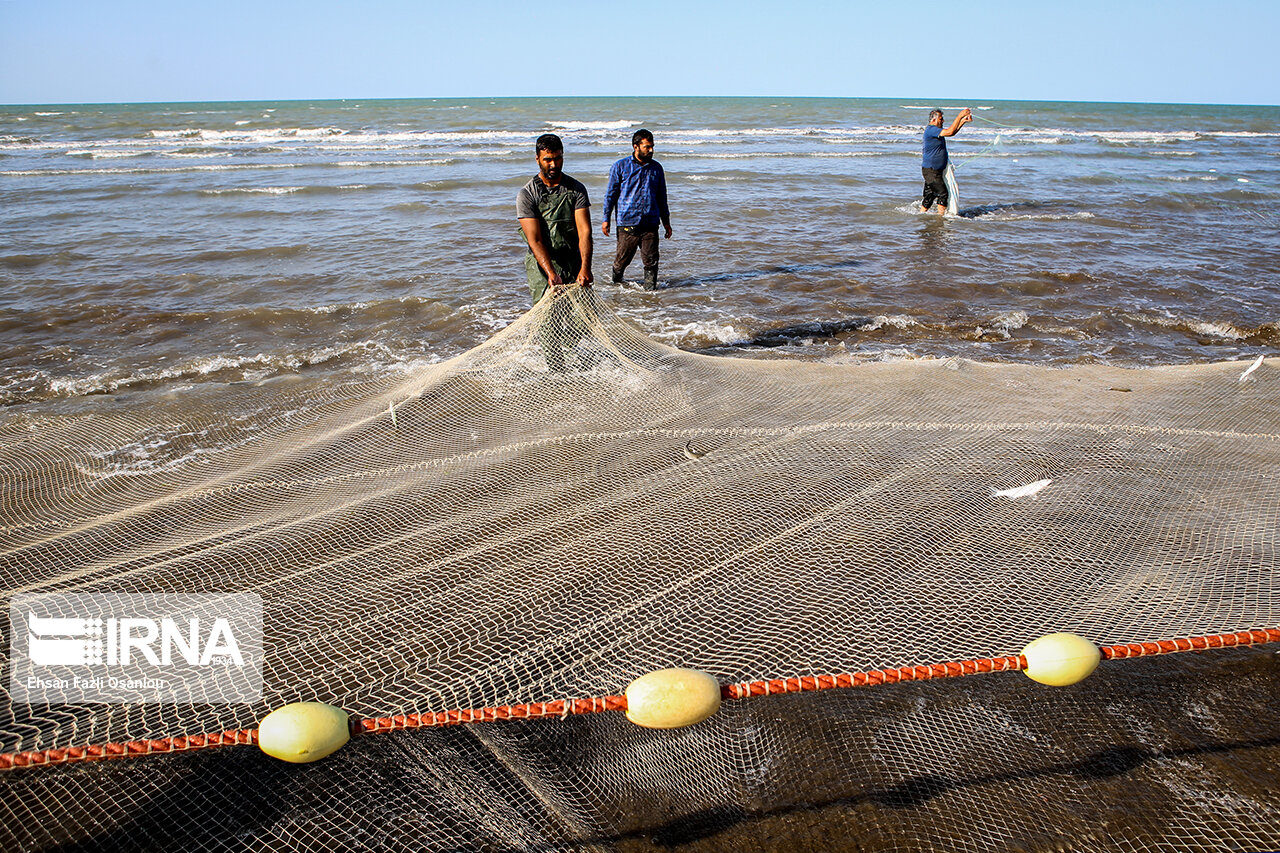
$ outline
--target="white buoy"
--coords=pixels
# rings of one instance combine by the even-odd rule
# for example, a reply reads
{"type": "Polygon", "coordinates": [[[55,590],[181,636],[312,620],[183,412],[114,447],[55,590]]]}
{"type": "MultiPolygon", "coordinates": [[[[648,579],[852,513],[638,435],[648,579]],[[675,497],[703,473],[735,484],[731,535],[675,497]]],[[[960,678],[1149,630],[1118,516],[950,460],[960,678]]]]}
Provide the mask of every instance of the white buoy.
{"type": "Polygon", "coordinates": [[[258,730],[258,745],[262,751],[276,758],[293,763],[309,763],[328,756],[346,743],[350,735],[348,714],[339,708],[319,702],[301,702],[283,706],[271,712],[260,722],[258,730]]]}
{"type": "Polygon", "coordinates": [[[665,729],[689,726],[708,718],[719,709],[721,701],[721,687],[714,677],[700,671],[683,668],[672,668],[651,672],[634,680],[625,691],[628,719],[640,726],[665,729]]]}
{"type": "Polygon", "coordinates": [[[1027,659],[1026,675],[1039,683],[1054,686],[1068,686],[1083,680],[1095,670],[1101,658],[1100,650],[1091,641],[1072,633],[1060,632],[1047,635],[1033,641],[1023,649],[1022,654],[1027,659]]]}

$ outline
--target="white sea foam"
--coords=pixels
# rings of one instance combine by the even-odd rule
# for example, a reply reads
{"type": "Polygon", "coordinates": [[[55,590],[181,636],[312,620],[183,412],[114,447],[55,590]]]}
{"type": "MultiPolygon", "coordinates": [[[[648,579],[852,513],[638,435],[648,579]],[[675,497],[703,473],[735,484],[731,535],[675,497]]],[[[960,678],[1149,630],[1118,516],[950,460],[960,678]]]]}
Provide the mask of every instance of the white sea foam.
{"type": "Polygon", "coordinates": [[[765,158],[798,158],[839,159],[846,158],[884,156],[879,152],[825,152],[821,151],[789,152],[746,152],[724,153],[699,153],[691,155],[700,159],[727,160],[751,160],[765,158]]]}
{"type": "Polygon", "coordinates": [[[907,315],[878,315],[869,322],[859,327],[859,331],[875,331],[887,327],[895,328],[900,330],[919,325],[915,319],[907,315]]]}
{"type": "Polygon", "coordinates": [[[107,373],[94,374],[89,376],[68,378],[54,378],[49,381],[50,389],[59,396],[76,396],[115,391],[139,384],[172,380],[187,376],[206,376],[226,370],[234,370],[252,366],[265,365],[270,357],[262,354],[246,357],[215,356],[195,359],[159,369],[124,375],[107,373]]]}
{"type": "Polygon", "coordinates": [[[683,324],[667,322],[653,337],[674,344],[685,342],[691,339],[709,340],[719,343],[740,343],[747,339],[746,335],[731,325],[708,320],[702,320],[683,324]]]}
{"type": "MultiPolygon", "coordinates": [[[[91,174],[112,175],[234,171],[302,168],[314,164],[294,163],[263,163],[259,164],[230,164],[157,167],[58,169],[0,170],[0,174],[13,177],[49,176],[91,174]]],[[[426,165],[444,165],[454,162],[451,158],[395,161],[346,161],[322,164],[326,166],[351,168],[388,166],[399,167],[412,167],[426,165]]]]}
{"type": "Polygon", "coordinates": [[[101,393],[112,393],[145,384],[169,382],[186,378],[201,378],[229,372],[235,381],[261,380],[281,372],[294,371],[310,365],[318,365],[351,355],[365,356],[362,363],[367,367],[371,363],[367,356],[376,356],[377,369],[384,370],[405,360],[404,356],[381,342],[364,340],[350,343],[325,347],[302,353],[259,353],[244,356],[216,355],[186,359],[160,368],[129,373],[107,372],[78,377],[49,378],[49,388],[56,396],[73,397],[101,393]]]}
{"type": "Polygon", "coordinates": [[[355,366],[353,372],[362,374],[379,376],[390,375],[405,375],[410,376],[431,365],[438,364],[444,357],[434,353],[427,356],[399,357],[394,360],[373,362],[355,366]]]}
{"type": "Polygon", "coordinates": [[[1173,313],[1167,313],[1161,316],[1139,318],[1153,323],[1161,327],[1173,329],[1185,328],[1198,335],[1229,340],[1242,340],[1248,337],[1249,333],[1225,321],[1215,322],[1189,319],[1173,313]]]}
{"type": "MultiPolygon", "coordinates": [[[[1016,213],[1009,210],[998,209],[990,213],[979,213],[974,219],[981,222],[1049,221],[1082,221],[1097,218],[1094,213],[1086,211],[1080,211],[1069,213],[1016,213]]],[[[918,204],[914,206],[914,210],[918,213],[918,204]]]]}
{"type": "Polygon", "coordinates": [[[852,351],[839,352],[833,355],[821,359],[824,363],[839,364],[890,363],[907,361],[936,360],[934,356],[917,354],[903,347],[892,347],[879,350],[868,348],[862,348],[852,351]]]}
{"type": "Polygon", "coordinates": [[[589,121],[548,121],[544,123],[549,127],[570,131],[607,130],[618,130],[633,127],[637,122],[627,120],[595,122],[589,121]]]}
{"type": "Polygon", "coordinates": [[[368,307],[370,303],[364,302],[357,302],[355,303],[344,303],[319,306],[303,309],[309,313],[325,315],[334,313],[345,310],[350,311],[357,311],[368,307]]]}
{"type": "Polygon", "coordinates": [[[206,165],[179,167],[96,168],[76,169],[0,170],[0,175],[16,176],[50,176],[87,174],[114,175],[191,172],[202,171],[227,171],[253,169],[267,169],[296,168],[302,164],[264,164],[260,165],[240,164],[227,164],[214,166],[206,165]]]}
{"type": "Polygon", "coordinates": [[[668,130],[661,133],[662,140],[710,139],[794,136],[839,135],[843,132],[856,132],[848,128],[807,126],[798,128],[792,127],[715,128],[702,128],[686,130],[668,130]]]}
{"type": "Polygon", "coordinates": [[[1230,131],[1205,131],[1201,134],[1208,137],[1235,138],[1271,138],[1280,137],[1280,132],[1230,131]]]}
{"type": "Polygon", "coordinates": [[[978,326],[975,330],[976,336],[981,337],[985,335],[993,334],[1006,340],[1012,337],[1012,331],[1022,328],[1027,324],[1029,317],[1024,311],[1011,311],[996,315],[986,326],[978,326]]]}
{"type": "MultiPolygon", "coordinates": [[[[918,136],[922,128],[914,125],[878,125],[862,127],[823,126],[731,128],[706,128],[662,131],[662,141],[685,145],[784,137],[815,139],[837,144],[841,141],[856,142],[871,140],[890,142],[918,136]]],[[[1087,130],[1056,128],[967,128],[964,140],[985,141],[1000,137],[1003,142],[1018,144],[1054,144],[1077,141],[1100,141],[1119,144],[1185,142],[1197,140],[1201,135],[1194,131],[1148,131],[1087,130]]]]}
{"type": "Polygon", "coordinates": [[[223,151],[172,151],[168,152],[161,152],[161,156],[177,159],[204,159],[232,157],[231,152],[223,151]]]}
{"type": "Polygon", "coordinates": [[[66,156],[77,156],[82,157],[86,156],[92,159],[117,159],[132,158],[142,156],[146,156],[147,152],[139,151],[108,151],[88,149],[73,149],[65,152],[66,156]]]}
{"type": "Polygon", "coordinates": [[[215,189],[198,191],[202,195],[216,195],[252,194],[283,195],[300,191],[306,188],[299,186],[286,186],[284,187],[260,187],[215,189]]]}
{"type": "Polygon", "coordinates": [[[992,321],[993,327],[1011,331],[1024,327],[1027,323],[1029,319],[1027,313],[1020,311],[1011,311],[997,315],[992,321]]]}
{"type": "Polygon", "coordinates": [[[431,158],[427,159],[380,161],[338,161],[327,165],[343,168],[392,167],[413,167],[427,165],[447,165],[457,162],[451,158],[431,158]]]}
{"type": "Polygon", "coordinates": [[[317,139],[344,135],[348,132],[334,126],[321,128],[281,128],[245,131],[226,131],[197,128],[188,128],[180,130],[149,130],[150,136],[155,139],[166,140],[193,140],[241,142],[264,140],[275,141],[281,139],[317,139]]]}
{"type": "MultiPolygon", "coordinates": [[[[288,127],[252,128],[242,119],[231,130],[195,127],[150,130],[146,138],[100,140],[87,144],[83,141],[42,141],[13,137],[0,138],[2,146],[21,150],[118,149],[163,153],[175,146],[200,142],[233,150],[245,147],[281,146],[314,150],[399,150],[408,147],[428,147],[451,143],[465,145],[508,145],[521,150],[530,141],[526,132],[498,130],[398,131],[349,130],[331,126],[315,128],[288,127]]],[[[895,125],[860,127],[806,125],[798,127],[705,128],[663,130],[662,143],[678,146],[710,145],[759,140],[791,138],[828,145],[857,145],[867,142],[895,143],[919,135],[919,126],[895,125]]],[[[971,129],[964,138],[977,143],[998,137],[1010,144],[1057,144],[1076,141],[1101,141],[1120,144],[1186,142],[1202,137],[1194,131],[1097,131],[1048,128],[971,129]]],[[[625,138],[633,122],[623,120],[611,122],[551,122],[565,133],[603,145],[612,145],[625,138]]],[[[874,156],[874,152],[854,152],[850,156],[874,156]]],[[[825,152],[805,152],[805,156],[824,156],[825,152]]]]}
{"type": "Polygon", "coordinates": [[[1194,322],[1189,326],[1195,333],[1233,340],[1241,340],[1247,338],[1248,334],[1230,323],[1225,322],[1194,322]]]}

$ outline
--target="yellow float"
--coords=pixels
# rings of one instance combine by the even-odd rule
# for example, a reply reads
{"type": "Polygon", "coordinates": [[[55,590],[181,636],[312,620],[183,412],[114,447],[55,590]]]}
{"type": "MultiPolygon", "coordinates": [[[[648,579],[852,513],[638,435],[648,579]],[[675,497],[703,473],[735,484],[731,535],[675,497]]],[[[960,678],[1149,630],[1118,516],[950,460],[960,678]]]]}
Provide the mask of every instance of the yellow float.
{"type": "Polygon", "coordinates": [[[1039,683],[1054,686],[1065,686],[1077,683],[1092,673],[1097,667],[1101,657],[1098,647],[1088,640],[1073,633],[1059,632],[1041,637],[1028,644],[1021,653],[1027,659],[1026,675],[1039,683]]]}
{"type": "Polygon", "coordinates": [[[258,730],[258,745],[262,751],[276,758],[293,763],[309,763],[328,756],[346,743],[350,735],[348,715],[339,708],[319,702],[301,702],[283,706],[271,712],[260,722],[258,730]]]}
{"type": "Polygon", "coordinates": [[[683,668],[671,668],[651,672],[634,680],[625,691],[628,719],[640,726],[665,729],[689,726],[708,718],[719,709],[721,700],[721,687],[714,677],[700,671],[683,668]]]}

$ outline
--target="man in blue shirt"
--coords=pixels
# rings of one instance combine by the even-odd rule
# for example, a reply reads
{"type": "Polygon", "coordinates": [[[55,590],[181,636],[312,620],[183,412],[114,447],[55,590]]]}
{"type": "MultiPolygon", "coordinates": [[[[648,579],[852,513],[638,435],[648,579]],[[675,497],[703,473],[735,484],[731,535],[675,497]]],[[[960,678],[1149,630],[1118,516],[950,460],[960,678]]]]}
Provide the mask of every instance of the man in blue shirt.
{"type": "Polygon", "coordinates": [[[971,110],[967,108],[962,111],[948,128],[943,129],[944,116],[940,109],[931,110],[928,124],[924,130],[922,169],[924,184],[921,213],[928,212],[936,200],[940,214],[945,214],[949,199],[949,194],[943,176],[949,162],[945,138],[955,135],[963,125],[972,120],[971,110]]]}
{"type": "Polygon", "coordinates": [[[632,136],[633,154],[615,162],[611,168],[604,201],[602,233],[609,237],[611,215],[617,207],[617,250],[612,269],[612,282],[621,283],[623,274],[639,247],[644,273],[644,290],[656,290],[659,258],[658,225],[662,224],[667,240],[672,236],[664,172],[661,166],[653,157],[654,140],[651,132],[642,128],[632,136]]]}

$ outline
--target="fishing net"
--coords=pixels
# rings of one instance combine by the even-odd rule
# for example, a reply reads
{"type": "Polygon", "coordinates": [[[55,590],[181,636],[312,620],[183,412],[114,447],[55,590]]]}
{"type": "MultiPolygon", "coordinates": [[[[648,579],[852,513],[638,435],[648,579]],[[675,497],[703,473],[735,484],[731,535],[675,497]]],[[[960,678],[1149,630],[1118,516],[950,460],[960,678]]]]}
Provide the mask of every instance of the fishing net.
{"type": "Polygon", "coordinates": [[[1224,364],[1129,370],[1094,365],[1060,369],[942,359],[849,365],[713,358],[658,345],[584,290],[540,305],[477,349],[395,381],[314,389],[279,380],[105,404],[94,414],[10,414],[0,428],[0,585],[7,592],[259,593],[264,606],[263,700],[243,704],[0,704],[0,750],[13,766],[0,773],[0,846],[5,849],[830,850],[1268,850],[1280,847],[1280,667],[1271,645],[1109,661],[1077,686],[1045,687],[1014,671],[893,684],[892,670],[1013,655],[1039,635],[1070,630],[1104,646],[1267,629],[1280,625],[1276,519],[1280,517],[1280,370],[1224,364]],[[615,709],[584,714],[646,672],[674,665],[705,671],[723,684],[758,683],[701,724],[666,731],[636,727],[615,709]],[[252,729],[269,710],[300,699],[328,702],[376,728],[316,764],[287,765],[248,745],[211,746],[201,735],[252,729]],[[464,723],[442,711],[539,707],[548,717],[464,723]],[[126,744],[152,755],[65,763],[95,744],[126,744]],[[870,672],[866,687],[799,692],[833,675],[870,672]]]}

